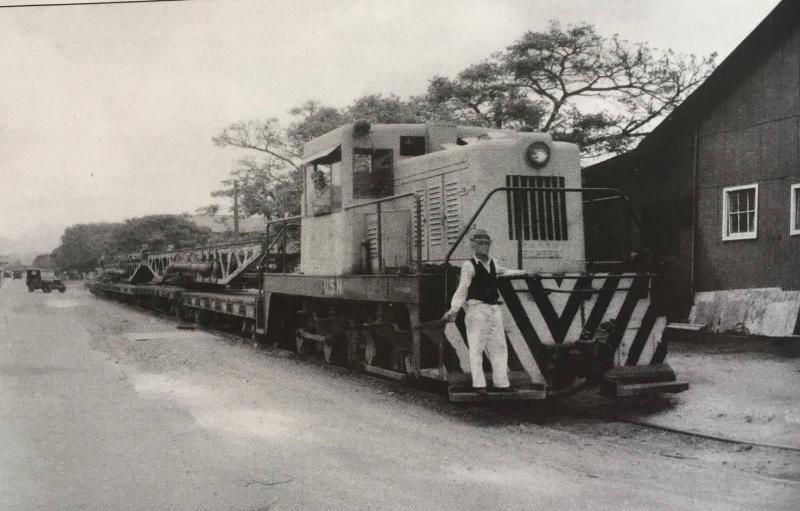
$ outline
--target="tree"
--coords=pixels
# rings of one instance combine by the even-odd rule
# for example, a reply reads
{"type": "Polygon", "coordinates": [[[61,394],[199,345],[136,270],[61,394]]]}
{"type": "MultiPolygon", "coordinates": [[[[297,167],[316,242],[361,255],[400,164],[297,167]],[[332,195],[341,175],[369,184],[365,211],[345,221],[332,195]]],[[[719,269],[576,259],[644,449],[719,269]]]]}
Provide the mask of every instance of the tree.
{"type": "MultiPolygon", "coordinates": [[[[342,110],[323,105],[316,101],[308,101],[297,107],[291,109],[290,113],[295,119],[284,129],[276,118],[238,122],[227,126],[213,141],[218,147],[230,147],[244,150],[250,153],[237,160],[228,178],[222,181],[222,189],[212,192],[212,197],[232,198],[234,193],[234,183],[238,183],[240,213],[245,216],[262,215],[267,218],[299,214],[303,178],[300,165],[304,143],[342,125],[358,119],[363,119],[376,123],[422,122],[417,103],[413,101],[405,101],[394,95],[368,95],[357,99],[353,104],[342,110]]],[[[213,204],[199,210],[212,215],[219,213],[219,205],[213,204]]]]}
{"type": "Polygon", "coordinates": [[[111,223],[93,223],[91,224],[78,224],[66,228],[61,238],[61,245],[51,253],[55,265],[61,270],[90,271],[96,268],[99,264],[102,256],[115,251],[112,245],[113,232],[121,224],[111,223]]]}
{"type": "Polygon", "coordinates": [[[205,244],[211,235],[211,229],[199,227],[186,216],[178,215],[152,215],[143,217],[129,219],[122,223],[102,223],[78,224],[66,228],[61,239],[61,243],[49,256],[52,260],[52,267],[67,271],[92,271],[104,262],[113,261],[117,255],[140,251],[145,243],[150,251],[163,251],[170,245],[180,249],[205,244]]]}
{"type": "Polygon", "coordinates": [[[479,64],[468,67],[453,79],[435,77],[429,85],[428,98],[432,103],[446,105],[457,119],[493,127],[511,127],[526,124],[538,130],[552,133],[555,138],[578,143],[587,157],[626,151],[650,131],[655,124],[685,99],[712,71],[716,54],[701,58],[677,55],[671,50],[660,52],[643,43],[630,43],[615,35],[610,38],[599,36],[592,25],[581,24],[562,29],[558,22],[551,22],[548,30],[541,32],[529,31],[504,51],[479,64]]]}
{"type": "Polygon", "coordinates": [[[199,227],[186,216],[176,215],[150,215],[143,217],[128,219],[124,223],[116,225],[112,232],[111,239],[111,249],[116,253],[137,252],[146,244],[148,250],[153,252],[165,250],[171,245],[175,248],[186,248],[205,244],[211,235],[211,230],[205,227],[199,227]]]}
{"type": "Polygon", "coordinates": [[[39,254],[35,256],[32,265],[33,267],[41,269],[54,270],[56,267],[56,265],[51,254],[39,254]]]}
{"type": "Polygon", "coordinates": [[[538,126],[544,114],[544,106],[527,98],[513,82],[505,69],[499,62],[486,62],[473,65],[460,72],[456,80],[452,80],[442,77],[434,77],[429,84],[427,99],[433,105],[439,105],[439,115],[465,124],[498,128],[509,128],[521,125],[538,126]]]}

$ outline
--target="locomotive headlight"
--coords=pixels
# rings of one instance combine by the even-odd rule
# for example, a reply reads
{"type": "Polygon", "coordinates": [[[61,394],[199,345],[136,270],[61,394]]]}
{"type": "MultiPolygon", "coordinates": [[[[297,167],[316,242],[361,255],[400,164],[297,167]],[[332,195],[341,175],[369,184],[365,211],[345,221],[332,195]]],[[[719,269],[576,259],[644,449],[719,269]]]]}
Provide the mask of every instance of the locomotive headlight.
{"type": "Polygon", "coordinates": [[[536,169],[544,167],[548,162],[550,158],[550,148],[544,142],[538,141],[540,142],[535,142],[528,146],[525,154],[527,163],[536,169]]]}

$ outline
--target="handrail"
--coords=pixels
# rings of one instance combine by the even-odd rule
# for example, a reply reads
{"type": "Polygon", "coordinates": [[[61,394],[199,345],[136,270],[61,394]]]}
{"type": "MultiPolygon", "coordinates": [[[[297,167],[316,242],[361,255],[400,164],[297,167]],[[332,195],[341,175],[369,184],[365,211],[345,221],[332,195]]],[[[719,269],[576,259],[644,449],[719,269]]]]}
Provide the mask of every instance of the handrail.
{"type": "MultiPolygon", "coordinates": [[[[632,208],[629,198],[618,189],[601,187],[597,188],[582,188],[584,187],[562,188],[530,187],[499,187],[490,191],[483,200],[464,228],[461,233],[448,252],[443,264],[446,269],[449,264],[450,258],[490,199],[496,192],[503,191],[512,191],[516,192],[533,191],[558,192],[602,192],[613,193],[624,201],[629,211],[632,212],[632,208]]],[[[521,236],[517,236],[518,240],[518,269],[522,269],[521,252],[522,241],[521,236]]]]}
{"type": "MultiPolygon", "coordinates": [[[[601,187],[599,188],[557,188],[535,187],[499,187],[490,191],[483,200],[462,231],[457,239],[451,247],[444,261],[443,265],[445,276],[445,283],[444,290],[446,302],[448,298],[448,269],[450,258],[490,199],[497,191],[535,191],[558,192],[582,192],[586,191],[597,192],[606,192],[615,194],[625,202],[629,213],[633,213],[629,198],[618,189],[601,187]]],[[[517,235],[517,247],[518,269],[522,270],[522,235],[517,235]]],[[[628,227],[629,237],[630,239],[630,230],[628,227]]]]}
{"type": "Polygon", "coordinates": [[[278,223],[286,222],[292,220],[298,220],[302,219],[302,215],[294,215],[296,216],[291,216],[267,221],[265,225],[266,228],[270,228],[268,227],[273,224],[278,223]]]}
{"type": "Polygon", "coordinates": [[[382,226],[382,203],[394,200],[410,197],[414,198],[416,214],[416,233],[417,241],[416,245],[417,253],[417,261],[416,268],[419,275],[422,271],[422,237],[421,224],[422,220],[421,209],[421,200],[419,196],[416,192],[408,192],[403,194],[399,194],[381,198],[366,202],[348,206],[342,209],[347,210],[374,205],[376,206],[377,224],[377,246],[378,268],[378,275],[383,274],[384,267],[383,267],[382,226]]]}
{"type": "Polygon", "coordinates": [[[288,224],[288,222],[302,219],[302,216],[293,216],[272,220],[267,222],[265,231],[265,235],[262,261],[265,260],[269,262],[271,248],[279,241],[282,240],[282,267],[285,272],[286,262],[287,230],[292,227],[301,227],[301,223],[292,224],[288,224]],[[277,234],[273,242],[270,241],[270,229],[273,224],[283,224],[277,234]]]}
{"type": "Polygon", "coordinates": [[[375,204],[408,197],[413,196],[420,197],[414,192],[406,192],[408,193],[399,194],[385,197],[366,202],[350,205],[342,209],[348,210],[371,205],[375,204]]]}

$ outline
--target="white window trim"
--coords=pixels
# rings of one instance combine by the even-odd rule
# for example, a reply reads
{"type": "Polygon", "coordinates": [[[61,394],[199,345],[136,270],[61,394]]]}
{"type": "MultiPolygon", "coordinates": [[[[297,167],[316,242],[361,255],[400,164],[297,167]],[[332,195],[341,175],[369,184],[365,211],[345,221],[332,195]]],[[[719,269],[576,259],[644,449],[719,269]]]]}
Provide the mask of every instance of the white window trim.
{"type": "Polygon", "coordinates": [[[796,207],[797,201],[797,197],[800,196],[800,183],[791,185],[790,191],[790,236],[800,235],[800,224],[796,228],[794,224],[797,215],[796,207]]]}
{"type": "Polygon", "coordinates": [[[727,241],[753,239],[757,239],[758,221],[758,183],[751,183],[753,184],[742,185],[723,188],[722,197],[722,237],[723,241],[727,241]],[[755,211],[753,223],[754,227],[754,232],[728,234],[728,226],[729,208],[728,199],[729,193],[746,189],[755,189],[755,211]]]}

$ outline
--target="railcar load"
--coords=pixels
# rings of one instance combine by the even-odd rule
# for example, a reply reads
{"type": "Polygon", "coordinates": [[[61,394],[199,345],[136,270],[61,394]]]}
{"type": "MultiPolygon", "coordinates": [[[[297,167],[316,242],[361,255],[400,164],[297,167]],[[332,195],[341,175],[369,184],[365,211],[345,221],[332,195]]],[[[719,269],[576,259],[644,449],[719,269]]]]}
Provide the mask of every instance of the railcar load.
{"type": "Polygon", "coordinates": [[[582,189],[578,148],[573,144],[553,141],[549,134],[459,126],[446,123],[374,125],[361,121],[338,128],[306,143],[302,164],[304,183],[300,216],[269,221],[260,241],[151,253],[146,251],[121,258],[105,277],[89,285],[93,293],[163,310],[203,324],[220,323],[302,353],[319,351],[327,362],[355,367],[371,373],[408,382],[431,380],[445,384],[451,401],[545,399],[593,386],[612,396],[681,391],[687,387],[664,362],[667,348],[661,336],[666,324],[653,290],[658,275],[624,270],[629,247],[621,247],[618,261],[587,261],[583,221],[593,204],[614,201],[627,213],[627,201],[616,189],[582,189]],[[492,255],[501,265],[525,271],[520,275],[498,278],[505,333],[509,348],[509,370],[516,392],[478,395],[470,391],[468,343],[462,315],[454,324],[440,320],[459,281],[459,265],[472,256],[466,238],[479,227],[495,240],[492,255]]]}

